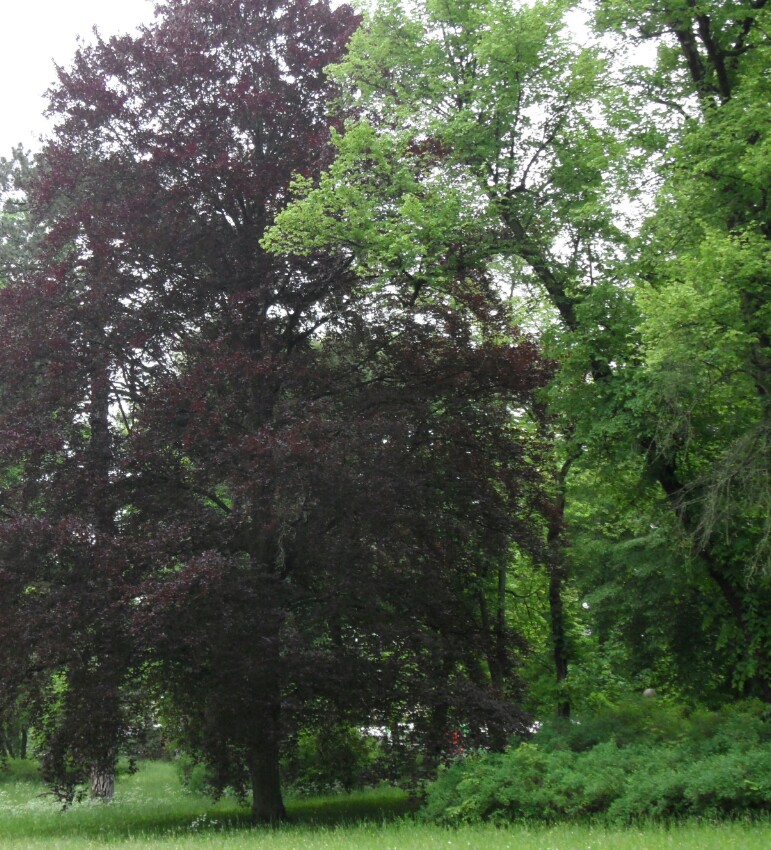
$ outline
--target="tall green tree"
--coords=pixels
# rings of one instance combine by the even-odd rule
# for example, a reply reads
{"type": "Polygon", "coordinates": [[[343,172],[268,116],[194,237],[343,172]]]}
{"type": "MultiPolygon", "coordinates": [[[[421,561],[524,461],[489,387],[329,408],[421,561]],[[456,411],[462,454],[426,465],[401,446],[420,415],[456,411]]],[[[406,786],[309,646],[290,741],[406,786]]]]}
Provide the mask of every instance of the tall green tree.
{"type": "Polygon", "coordinates": [[[636,5],[599,4],[601,20],[614,23],[626,44],[656,38],[661,59],[655,71],[637,68],[620,88],[615,58],[572,45],[564,24],[567,3],[428,2],[405,7],[381,2],[353,41],[347,60],[330,72],[342,84],[346,130],[336,138],[337,159],[318,185],[296,180],[297,200],[278,220],[271,242],[304,252],[324,246],[349,252],[359,273],[374,281],[398,274],[412,279],[416,294],[427,293],[450,261],[459,267],[484,266],[528,306],[561,369],[548,394],[559,451],[554,463],[552,505],[546,516],[550,546],[551,618],[558,679],[566,678],[565,621],[560,592],[566,578],[565,509],[572,471],[617,465],[635,469],[648,505],[667,504],[684,544],[671,569],[692,572],[692,583],[713,601],[708,617],[719,618],[735,649],[727,678],[771,699],[767,658],[767,579],[748,585],[748,574],[761,573],[768,540],[767,366],[768,314],[764,266],[767,237],[765,180],[766,126],[764,3],[636,5]],[[657,211],[638,241],[620,230],[620,210],[647,181],[663,183],[657,211]]]}
{"type": "MultiPolygon", "coordinates": [[[[617,355],[618,313],[628,310],[629,295],[614,287],[606,269],[614,264],[614,246],[623,240],[614,223],[613,206],[624,190],[616,136],[597,119],[611,93],[603,64],[593,51],[572,44],[563,20],[567,5],[556,3],[517,4],[492,2],[424,2],[405,7],[393,2],[381,3],[352,41],[347,60],[330,71],[342,87],[341,108],[348,117],[345,132],[336,136],[337,158],[317,186],[300,179],[294,185],[299,199],[280,215],[268,243],[306,252],[322,246],[349,252],[358,274],[374,282],[407,277],[417,298],[442,298],[441,280],[449,265],[461,272],[484,267],[501,293],[517,294],[530,308],[521,315],[550,341],[552,354],[571,365],[561,385],[577,384],[580,399],[586,374],[609,376],[608,359],[617,355]]],[[[569,573],[563,538],[566,477],[582,450],[574,437],[575,421],[541,425],[544,436],[559,436],[550,504],[544,510],[545,565],[549,575],[549,599],[555,676],[563,684],[568,672],[567,626],[561,595],[569,573]]],[[[567,714],[570,706],[562,697],[558,710],[567,714]]]]}
{"type": "Polygon", "coordinates": [[[768,172],[771,165],[767,116],[771,100],[767,76],[771,45],[767,34],[768,12],[765,2],[699,3],[689,1],[673,5],[597,3],[599,22],[617,28],[625,39],[655,39],[658,46],[658,65],[647,72],[637,70],[642,96],[666,106],[677,128],[663,152],[656,208],[629,254],[639,312],[639,367],[620,421],[627,421],[645,454],[647,472],[662,487],[687,541],[697,583],[717,589],[716,606],[737,650],[732,667],[735,687],[749,687],[771,700],[768,617],[771,610],[771,455],[769,444],[769,390],[771,383],[768,172]]]}

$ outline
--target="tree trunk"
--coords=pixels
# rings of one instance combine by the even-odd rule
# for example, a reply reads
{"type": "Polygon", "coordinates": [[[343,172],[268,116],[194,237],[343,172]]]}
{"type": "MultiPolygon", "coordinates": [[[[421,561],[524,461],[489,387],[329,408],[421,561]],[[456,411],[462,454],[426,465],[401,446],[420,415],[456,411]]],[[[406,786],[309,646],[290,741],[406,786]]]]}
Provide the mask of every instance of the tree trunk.
{"type": "Polygon", "coordinates": [[[556,474],[557,493],[548,516],[547,544],[549,555],[547,567],[549,582],[548,596],[549,600],[550,624],[555,672],[557,687],[557,716],[567,718],[571,715],[571,705],[563,686],[569,673],[568,645],[562,591],[568,575],[563,539],[567,477],[573,463],[580,455],[582,449],[574,447],[556,474]]]}
{"type": "Polygon", "coordinates": [[[256,824],[274,824],[284,820],[286,815],[281,789],[279,767],[279,747],[274,728],[266,730],[265,738],[254,746],[251,753],[249,766],[252,789],[252,803],[251,812],[252,822],[256,824]]]}
{"type": "Polygon", "coordinates": [[[92,799],[107,802],[111,801],[114,796],[115,782],[115,767],[114,763],[106,765],[96,765],[91,768],[91,784],[90,795],[92,799]]]}
{"type": "Polygon", "coordinates": [[[495,634],[495,655],[502,679],[501,690],[512,675],[512,664],[509,645],[509,631],[507,625],[507,598],[506,594],[508,571],[508,564],[503,560],[498,566],[496,596],[495,634]]]}
{"type": "Polygon", "coordinates": [[[9,743],[8,737],[4,728],[0,726],[0,760],[7,757],[12,759],[15,755],[9,743]]]}
{"type": "Polygon", "coordinates": [[[480,623],[484,638],[485,655],[489,672],[490,683],[495,690],[502,694],[504,686],[504,669],[501,663],[499,636],[491,621],[485,590],[481,589],[478,594],[478,599],[480,614],[480,623]]]}
{"type": "Polygon", "coordinates": [[[568,662],[568,652],[563,603],[562,598],[562,589],[564,581],[564,575],[561,565],[556,563],[551,563],[548,568],[549,582],[549,598],[550,620],[553,655],[557,686],[557,716],[566,718],[570,717],[571,707],[569,699],[564,693],[564,684],[567,678],[569,669],[568,662]]]}

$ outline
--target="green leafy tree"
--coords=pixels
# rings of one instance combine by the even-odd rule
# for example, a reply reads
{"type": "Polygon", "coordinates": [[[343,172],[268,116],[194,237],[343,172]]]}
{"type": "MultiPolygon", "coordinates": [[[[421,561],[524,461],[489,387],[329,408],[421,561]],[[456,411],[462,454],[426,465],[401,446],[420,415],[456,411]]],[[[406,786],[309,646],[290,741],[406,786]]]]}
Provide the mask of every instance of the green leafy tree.
{"type": "MultiPolygon", "coordinates": [[[[354,36],[346,61],[330,70],[342,87],[341,108],[349,117],[344,132],[336,136],[337,158],[317,185],[302,179],[295,181],[296,202],[280,215],[266,243],[306,253],[322,246],[348,252],[359,275],[379,286],[396,277],[411,281],[415,298],[441,299],[443,276],[485,268],[499,292],[516,293],[523,304],[522,317],[531,323],[535,310],[552,355],[569,364],[560,386],[577,384],[580,403],[586,372],[605,375],[617,340],[617,313],[628,309],[628,295],[614,288],[604,268],[614,265],[614,247],[622,238],[614,223],[613,204],[625,191],[616,136],[596,118],[613,92],[596,52],[573,45],[562,22],[567,6],[556,2],[517,6],[504,2],[423,2],[406,9],[388,1],[379,5],[366,25],[354,36]]],[[[564,682],[568,672],[567,624],[562,598],[569,571],[564,538],[565,484],[572,466],[581,454],[573,420],[540,424],[543,436],[560,444],[553,466],[551,499],[543,512],[544,557],[549,577],[549,619],[557,681],[564,682]]],[[[570,711],[564,696],[558,700],[561,714],[570,711]]]]}
{"type": "Polygon", "coordinates": [[[34,168],[34,163],[29,154],[19,147],[13,150],[10,158],[0,157],[0,281],[4,284],[8,281],[31,269],[34,262],[35,248],[40,236],[40,228],[35,227],[30,218],[28,204],[23,187],[34,168]]]}
{"type": "MultiPolygon", "coordinates": [[[[445,270],[485,267],[530,310],[561,368],[548,394],[552,433],[558,437],[550,509],[545,512],[549,559],[552,640],[558,679],[566,679],[568,626],[562,600],[570,559],[565,550],[566,518],[575,534],[582,507],[571,513],[571,484],[573,473],[616,465],[635,470],[628,493],[641,492],[655,525],[663,501],[674,520],[664,587],[675,589],[686,575],[689,587],[712,600],[702,622],[716,618],[720,643],[734,646],[728,678],[771,699],[768,664],[767,581],[762,575],[768,551],[768,410],[767,201],[767,108],[765,3],[656,5],[599,3],[598,20],[620,33],[623,46],[651,37],[659,47],[656,69],[624,68],[571,44],[563,25],[567,4],[429,2],[404,7],[381,2],[353,41],[347,60],[330,71],[342,87],[346,130],[336,137],[337,158],[317,185],[301,178],[294,185],[297,201],[279,217],[267,243],[303,252],[330,246],[349,253],[358,273],[378,286],[396,275],[412,281],[416,297],[440,297],[445,270]],[[657,210],[637,240],[619,230],[619,206],[633,199],[646,181],[661,186],[657,210]],[[625,91],[611,81],[623,73],[625,91]]],[[[605,540],[617,562],[639,523],[630,516],[623,536],[605,540]]],[[[708,656],[716,649],[708,638],[703,649],[708,656]]]]}
{"type": "Polygon", "coordinates": [[[628,398],[616,408],[618,428],[624,422],[645,454],[647,474],[663,489],[677,520],[693,585],[713,597],[712,616],[722,623],[721,645],[733,646],[732,675],[736,688],[748,687],[771,700],[768,623],[771,606],[771,453],[769,444],[771,369],[768,175],[771,165],[767,116],[771,102],[767,73],[770,51],[766,2],[697,3],[689,1],[671,5],[597,3],[601,25],[618,29],[626,39],[654,39],[659,48],[656,68],[638,74],[644,97],[666,105],[675,126],[658,172],[663,180],[654,211],[628,256],[640,319],[636,374],[628,384],[628,398]]]}

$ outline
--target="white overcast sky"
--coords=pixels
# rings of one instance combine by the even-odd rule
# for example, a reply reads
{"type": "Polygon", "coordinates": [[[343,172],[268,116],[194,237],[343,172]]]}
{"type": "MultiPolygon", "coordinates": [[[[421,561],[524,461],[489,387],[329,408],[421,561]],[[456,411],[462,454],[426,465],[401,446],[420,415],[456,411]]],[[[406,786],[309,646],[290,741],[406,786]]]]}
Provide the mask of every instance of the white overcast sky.
{"type": "MultiPolygon", "coordinates": [[[[93,39],[93,26],[97,27],[103,37],[134,31],[141,24],[150,23],[154,18],[154,0],[0,0],[3,4],[0,20],[0,145],[0,156],[9,157],[12,147],[19,143],[34,151],[39,147],[38,138],[48,129],[43,114],[48,102],[43,95],[55,80],[54,62],[67,68],[76,50],[78,36],[87,42],[93,39]]],[[[367,0],[360,0],[355,5],[366,5],[367,0]]],[[[334,6],[341,0],[333,0],[334,6]]]]}
{"type": "Polygon", "coordinates": [[[54,62],[68,66],[76,49],[78,35],[88,42],[93,38],[92,31],[95,24],[103,37],[133,31],[139,25],[153,20],[154,0],[2,0],[0,40],[0,156],[8,157],[13,146],[21,142],[25,147],[33,150],[38,147],[37,139],[47,128],[42,114],[48,104],[43,95],[55,79],[54,62]]]}

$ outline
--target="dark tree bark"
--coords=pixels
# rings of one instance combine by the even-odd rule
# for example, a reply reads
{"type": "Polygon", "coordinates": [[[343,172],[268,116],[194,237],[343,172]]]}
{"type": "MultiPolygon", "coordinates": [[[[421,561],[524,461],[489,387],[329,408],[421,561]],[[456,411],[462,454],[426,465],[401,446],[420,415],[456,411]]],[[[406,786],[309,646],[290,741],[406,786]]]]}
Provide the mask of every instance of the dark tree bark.
{"type": "Polygon", "coordinates": [[[90,775],[90,795],[92,799],[108,802],[113,799],[115,790],[115,758],[109,759],[109,753],[107,758],[104,762],[92,764],[90,775]]]}
{"type": "Polygon", "coordinates": [[[254,743],[249,754],[249,770],[252,792],[251,815],[254,824],[274,824],[284,820],[286,815],[281,788],[280,773],[280,703],[268,707],[265,717],[260,740],[254,743]]]}
{"type": "Polygon", "coordinates": [[[561,565],[551,562],[548,567],[549,583],[548,596],[553,657],[556,681],[558,690],[557,715],[566,718],[570,716],[571,710],[570,700],[564,693],[564,684],[568,676],[569,668],[568,642],[566,633],[564,608],[562,596],[565,577],[561,565]]]}

